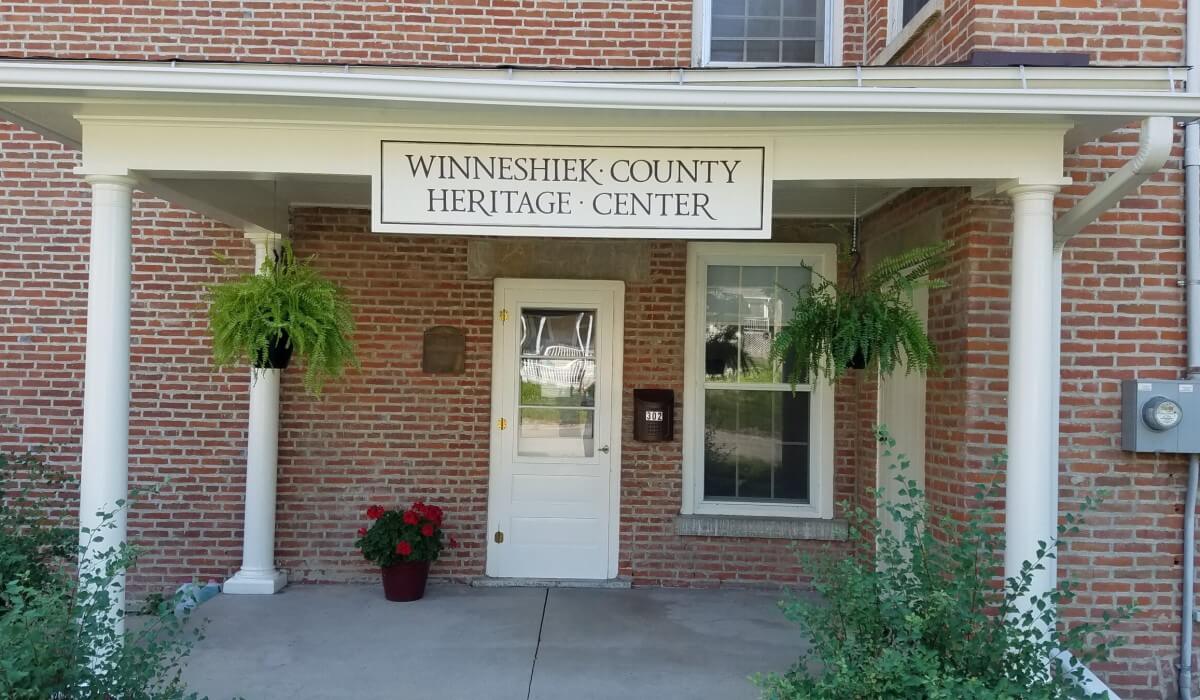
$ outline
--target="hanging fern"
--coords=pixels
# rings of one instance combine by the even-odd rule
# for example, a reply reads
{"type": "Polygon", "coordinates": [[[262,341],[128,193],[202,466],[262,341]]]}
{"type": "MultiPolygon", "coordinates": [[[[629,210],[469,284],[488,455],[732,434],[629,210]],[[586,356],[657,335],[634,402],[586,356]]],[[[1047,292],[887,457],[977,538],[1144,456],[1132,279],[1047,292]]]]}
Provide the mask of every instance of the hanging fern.
{"type": "Polygon", "coordinates": [[[265,260],[258,274],[249,274],[232,281],[215,284],[209,288],[209,323],[215,362],[219,368],[249,364],[262,367],[270,346],[282,338],[305,363],[304,386],[309,393],[318,397],[326,380],[341,376],[348,366],[359,366],[350,339],[354,326],[348,301],[341,287],[323,277],[310,266],[311,259],[297,260],[289,243],[285,242],[275,260],[265,260]]]}
{"type": "Polygon", "coordinates": [[[852,275],[849,282],[841,287],[813,272],[813,283],[808,289],[797,290],[792,318],[773,340],[772,358],[782,363],[785,380],[793,385],[810,382],[812,377],[823,376],[832,383],[845,374],[847,368],[857,357],[865,360],[867,369],[887,376],[903,365],[906,371],[926,372],[937,367],[936,350],[912,304],[912,292],[920,287],[945,288],[945,281],[929,278],[943,263],[950,244],[939,243],[913,249],[881,260],[864,276],[852,275]]]}

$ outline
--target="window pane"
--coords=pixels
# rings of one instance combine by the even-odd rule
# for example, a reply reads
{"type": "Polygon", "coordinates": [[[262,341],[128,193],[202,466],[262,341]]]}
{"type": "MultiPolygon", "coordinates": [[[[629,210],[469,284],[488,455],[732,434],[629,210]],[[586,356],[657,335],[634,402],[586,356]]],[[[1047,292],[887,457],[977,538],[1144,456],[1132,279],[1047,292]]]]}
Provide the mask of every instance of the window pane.
{"type": "Polygon", "coordinates": [[[906,24],[913,19],[917,13],[929,0],[903,0],[903,23],[906,24]]]}
{"type": "Polygon", "coordinates": [[[781,23],[779,19],[775,18],[767,19],[749,19],[746,23],[746,36],[759,39],[766,38],[779,38],[781,35],[781,23]]]}
{"type": "Polygon", "coordinates": [[[776,41],[761,41],[751,40],[746,42],[746,60],[749,62],[780,62],[780,42],[776,41]]]}
{"type": "Polygon", "coordinates": [[[519,403],[523,406],[593,406],[595,393],[595,361],[591,359],[576,359],[572,360],[524,358],[521,362],[520,373],[521,382],[519,403]]]}
{"type": "Polygon", "coordinates": [[[790,318],[794,302],[795,290],[805,288],[810,284],[811,272],[802,267],[746,266],[709,266],[706,300],[705,371],[707,382],[778,383],[782,381],[779,368],[770,361],[771,346],[778,331],[790,318]]]}
{"type": "Polygon", "coordinates": [[[732,16],[745,16],[745,0],[712,0],[712,14],[715,16],[719,15],[732,16]]]}
{"type": "Polygon", "coordinates": [[[594,452],[593,425],[593,411],[582,409],[531,408],[521,408],[519,412],[518,453],[522,456],[545,457],[592,457],[594,452]]]}
{"type": "Polygon", "coordinates": [[[744,60],[744,43],[741,41],[713,40],[710,52],[710,58],[712,61],[725,62],[739,62],[744,60]]]}
{"type": "Polygon", "coordinates": [[[782,0],[747,0],[747,13],[749,16],[768,17],[778,17],[781,12],[781,4],[782,0]]]}
{"type": "Polygon", "coordinates": [[[595,333],[595,310],[523,309],[521,313],[521,356],[526,357],[551,357],[562,358],[593,357],[596,340],[595,333]]]}
{"type": "Polygon", "coordinates": [[[704,467],[705,499],[804,502],[809,499],[809,394],[805,392],[742,390],[731,388],[706,390],[705,395],[704,467]]]}
{"type": "MultiPolygon", "coordinates": [[[[718,16],[713,18],[712,31],[712,37],[715,39],[724,39],[728,38],[737,39],[743,38],[746,34],[746,21],[744,17],[724,17],[718,16]]],[[[740,54],[740,42],[738,42],[738,50],[740,54]]]]}
{"type": "Polygon", "coordinates": [[[781,52],[783,62],[796,63],[810,63],[817,62],[819,51],[823,53],[823,49],[818,50],[818,46],[823,46],[823,44],[815,41],[783,41],[781,52]]]}

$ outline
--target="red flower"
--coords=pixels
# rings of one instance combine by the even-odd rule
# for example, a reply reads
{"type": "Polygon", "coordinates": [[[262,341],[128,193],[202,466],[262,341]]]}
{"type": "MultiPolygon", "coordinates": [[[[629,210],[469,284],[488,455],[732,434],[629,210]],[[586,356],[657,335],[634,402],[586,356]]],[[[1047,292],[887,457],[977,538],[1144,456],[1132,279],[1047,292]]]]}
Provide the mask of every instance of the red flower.
{"type": "Polygon", "coordinates": [[[403,522],[408,525],[415,525],[419,523],[420,517],[418,513],[412,510],[408,510],[403,515],[403,522]]]}
{"type": "Polygon", "coordinates": [[[367,508],[366,514],[369,519],[376,520],[382,516],[386,512],[384,508],[378,505],[374,505],[367,508]]]}
{"type": "Polygon", "coordinates": [[[367,533],[367,528],[363,527],[360,527],[357,532],[359,538],[360,537],[365,537],[367,533]]]}
{"type": "Polygon", "coordinates": [[[396,552],[403,556],[407,556],[412,553],[413,548],[409,542],[405,541],[400,541],[396,546],[396,552]]]}
{"type": "Polygon", "coordinates": [[[428,537],[432,537],[434,533],[434,527],[431,523],[427,523],[421,528],[421,532],[423,536],[428,537]]]}
{"type": "Polygon", "coordinates": [[[425,515],[430,520],[437,526],[441,526],[443,519],[443,513],[442,509],[436,506],[427,507],[425,515]]]}
{"type": "Polygon", "coordinates": [[[457,549],[459,545],[458,541],[452,535],[449,539],[450,548],[457,549]]]}

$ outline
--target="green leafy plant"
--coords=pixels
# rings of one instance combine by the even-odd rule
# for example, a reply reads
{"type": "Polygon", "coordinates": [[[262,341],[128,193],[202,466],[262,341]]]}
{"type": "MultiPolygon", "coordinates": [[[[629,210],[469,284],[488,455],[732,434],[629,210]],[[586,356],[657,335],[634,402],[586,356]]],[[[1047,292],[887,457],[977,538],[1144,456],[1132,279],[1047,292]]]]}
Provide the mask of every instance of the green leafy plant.
{"type": "Polygon", "coordinates": [[[113,546],[106,544],[119,512],[127,506],[119,501],[113,511],[100,513],[100,525],[79,531],[57,525],[49,508],[52,502],[44,495],[68,482],[62,475],[45,467],[36,455],[0,456],[0,465],[19,465],[19,469],[0,471],[0,542],[6,564],[0,584],[0,697],[15,700],[111,700],[178,700],[197,697],[188,691],[181,677],[183,661],[202,634],[200,627],[174,617],[172,604],[159,606],[158,614],[120,632],[114,625],[113,598],[122,594],[123,572],[135,563],[139,552],[128,545],[113,546]],[[76,571],[75,562],[86,552],[89,564],[76,571]]]}
{"type": "Polygon", "coordinates": [[[378,505],[369,506],[366,510],[366,518],[373,521],[370,527],[360,527],[355,545],[367,560],[381,567],[385,567],[402,562],[436,561],[447,544],[454,549],[459,545],[454,537],[449,537],[447,542],[443,540],[444,532],[442,528],[444,514],[441,508],[418,501],[407,510],[390,510],[378,505]]]}
{"type": "MultiPolygon", "coordinates": [[[[50,467],[35,453],[15,455],[0,452],[0,583],[19,580],[30,589],[43,590],[55,583],[56,564],[76,551],[78,534],[76,530],[56,523],[49,515],[49,499],[73,486],[73,481],[61,471],[50,467]]],[[[0,615],[5,611],[5,601],[0,597],[0,615]]]]}
{"type": "MultiPolygon", "coordinates": [[[[818,598],[794,597],[780,604],[786,616],[799,624],[812,646],[788,672],[756,678],[767,700],[858,700],[864,698],[903,698],[915,700],[1041,700],[1105,698],[1104,694],[1089,695],[1082,687],[1086,664],[1106,660],[1121,638],[1106,640],[1113,624],[1134,614],[1131,605],[1116,610],[1101,621],[1056,628],[1055,608],[1074,599],[1074,582],[1065,578],[1050,593],[1030,594],[1035,574],[1053,565],[1058,539],[1079,529],[1080,517],[1069,513],[1055,541],[1042,543],[1033,561],[1024,562],[1019,575],[998,583],[1003,551],[1002,536],[991,501],[997,494],[997,484],[980,485],[966,520],[932,515],[916,482],[907,477],[908,460],[892,454],[895,444],[882,429],[878,435],[901,487],[896,501],[887,501],[878,490],[874,494],[892,520],[891,528],[859,508],[850,510],[852,554],[826,552],[807,558],[818,598]]],[[[1091,499],[1082,506],[1085,512],[1096,506],[1091,499]]]]}
{"type": "Polygon", "coordinates": [[[296,259],[290,244],[285,242],[274,260],[265,260],[258,274],[244,275],[234,280],[213,285],[209,289],[209,323],[215,361],[219,367],[230,367],[248,363],[259,368],[270,366],[270,354],[274,346],[290,348],[305,361],[304,385],[311,394],[319,396],[326,380],[342,376],[347,367],[358,366],[351,338],[354,328],[350,305],[342,288],[319,274],[311,265],[312,258],[296,259]]]}
{"type": "Polygon", "coordinates": [[[785,380],[795,385],[821,375],[832,382],[844,375],[848,367],[856,363],[885,375],[891,374],[902,364],[907,371],[925,372],[938,366],[936,350],[912,304],[912,293],[919,288],[945,288],[945,281],[928,277],[943,264],[949,243],[939,243],[913,249],[881,260],[863,276],[852,270],[847,283],[837,284],[813,271],[813,284],[806,289],[794,290],[796,297],[792,317],[775,337],[771,352],[773,360],[782,363],[785,380]]]}

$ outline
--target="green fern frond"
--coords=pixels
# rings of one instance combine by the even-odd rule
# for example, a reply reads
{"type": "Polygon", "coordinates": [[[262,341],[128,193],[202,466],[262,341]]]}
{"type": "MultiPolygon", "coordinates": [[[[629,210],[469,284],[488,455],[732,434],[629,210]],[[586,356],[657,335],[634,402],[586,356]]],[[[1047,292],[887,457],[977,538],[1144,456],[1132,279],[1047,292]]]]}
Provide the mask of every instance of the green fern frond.
{"type": "Polygon", "coordinates": [[[946,281],[929,277],[943,266],[951,244],[943,242],[916,248],[881,260],[861,279],[852,279],[840,286],[816,275],[810,288],[797,290],[792,319],[776,334],[770,356],[783,367],[784,380],[793,385],[808,383],[820,375],[832,383],[844,375],[849,364],[860,354],[867,360],[867,369],[885,375],[893,374],[898,368],[925,373],[939,367],[936,350],[912,304],[912,294],[918,288],[941,289],[947,287],[946,281]]]}
{"type": "Polygon", "coordinates": [[[212,285],[209,289],[209,324],[215,364],[219,367],[260,364],[271,346],[285,333],[294,352],[305,364],[304,385],[309,394],[319,396],[326,381],[342,376],[346,368],[359,366],[351,339],[355,329],[349,303],[343,288],[319,274],[311,265],[312,258],[297,260],[289,243],[285,242],[276,259],[264,261],[258,274],[244,275],[234,280],[212,285]]]}

